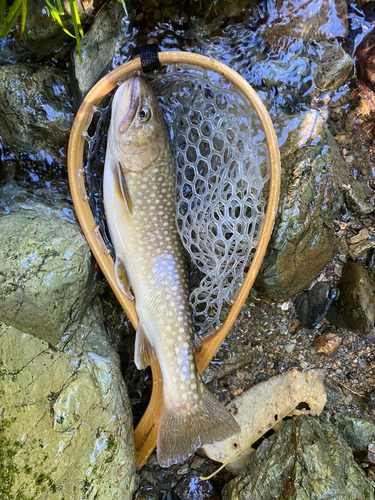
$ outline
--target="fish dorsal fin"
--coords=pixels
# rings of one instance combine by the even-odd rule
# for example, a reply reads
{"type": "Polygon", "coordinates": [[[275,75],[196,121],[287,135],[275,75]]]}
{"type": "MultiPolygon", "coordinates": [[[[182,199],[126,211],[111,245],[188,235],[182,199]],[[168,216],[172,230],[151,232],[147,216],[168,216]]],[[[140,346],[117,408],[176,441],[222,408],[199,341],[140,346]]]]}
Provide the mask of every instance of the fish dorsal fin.
{"type": "Polygon", "coordinates": [[[115,274],[117,283],[121,290],[127,297],[130,300],[134,300],[134,296],[131,291],[130,286],[124,265],[120,259],[116,257],[115,266],[115,274]]]}
{"type": "Polygon", "coordinates": [[[141,323],[139,323],[136,334],[134,360],[136,365],[138,369],[143,369],[150,365],[152,359],[154,355],[154,350],[148,338],[145,330],[141,323]]]}
{"type": "Polygon", "coordinates": [[[119,190],[123,199],[127,210],[130,216],[131,214],[132,216],[132,203],[129,191],[120,163],[116,161],[115,164],[114,168],[117,179],[118,185],[119,190]]]}

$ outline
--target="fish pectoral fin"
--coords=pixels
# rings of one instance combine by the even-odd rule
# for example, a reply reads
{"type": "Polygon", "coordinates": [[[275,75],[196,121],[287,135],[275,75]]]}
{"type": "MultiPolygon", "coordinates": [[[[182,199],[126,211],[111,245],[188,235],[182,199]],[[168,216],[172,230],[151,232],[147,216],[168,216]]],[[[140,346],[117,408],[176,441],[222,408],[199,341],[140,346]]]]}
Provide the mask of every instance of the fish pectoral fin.
{"type": "Polygon", "coordinates": [[[155,354],[151,343],[148,338],[145,330],[141,323],[139,323],[136,334],[135,347],[134,361],[138,369],[143,369],[150,365],[151,361],[155,354]]]}
{"type": "Polygon", "coordinates": [[[132,213],[132,203],[129,191],[121,166],[119,162],[115,161],[114,168],[114,172],[116,177],[118,193],[123,199],[127,210],[130,216],[132,213]]]}
{"type": "Polygon", "coordinates": [[[115,266],[115,274],[117,283],[122,292],[126,295],[129,300],[134,300],[134,296],[132,293],[130,285],[127,276],[125,268],[122,262],[119,258],[116,257],[115,266]]]}

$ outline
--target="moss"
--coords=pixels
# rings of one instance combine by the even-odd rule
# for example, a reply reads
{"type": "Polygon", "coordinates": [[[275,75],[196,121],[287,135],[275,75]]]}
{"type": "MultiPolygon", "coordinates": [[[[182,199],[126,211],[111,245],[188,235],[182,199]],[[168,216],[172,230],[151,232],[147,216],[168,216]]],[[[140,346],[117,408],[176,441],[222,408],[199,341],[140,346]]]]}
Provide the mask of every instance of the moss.
{"type": "Polygon", "coordinates": [[[115,451],[117,447],[117,443],[115,438],[114,438],[112,434],[108,437],[106,449],[108,451],[115,451]]]}

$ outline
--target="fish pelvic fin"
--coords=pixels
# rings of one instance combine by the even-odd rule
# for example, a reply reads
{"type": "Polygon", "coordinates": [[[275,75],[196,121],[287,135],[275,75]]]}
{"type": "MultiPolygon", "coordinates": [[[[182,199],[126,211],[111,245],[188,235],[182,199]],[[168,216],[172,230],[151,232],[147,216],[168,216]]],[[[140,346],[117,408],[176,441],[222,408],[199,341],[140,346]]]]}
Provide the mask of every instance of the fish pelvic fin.
{"type": "Polygon", "coordinates": [[[202,382],[202,392],[199,400],[188,402],[182,407],[172,406],[170,401],[165,396],[162,416],[159,425],[157,441],[157,456],[159,463],[162,467],[168,467],[184,460],[198,448],[208,444],[223,440],[240,433],[240,427],[232,415],[210,392],[202,382]]]}
{"type": "Polygon", "coordinates": [[[117,283],[122,292],[126,295],[129,300],[134,300],[134,295],[132,294],[130,285],[127,276],[126,272],[125,267],[122,262],[118,257],[116,257],[115,266],[115,274],[117,283]]]}
{"type": "Polygon", "coordinates": [[[116,181],[116,189],[118,190],[117,195],[121,196],[124,202],[127,212],[132,216],[133,210],[132,201],[130,195],[122,169],[120,163],[114,160],[113,169],[116,181]]]}
{"type": "Polygon", "coordinates": [[[136,334],[135,347],[134,359],[137,369],[144,369],[151,364],[151,362],[154,356],[154,350],[148,338],[145,330],[141,323],[139,323],[136,334]]]}

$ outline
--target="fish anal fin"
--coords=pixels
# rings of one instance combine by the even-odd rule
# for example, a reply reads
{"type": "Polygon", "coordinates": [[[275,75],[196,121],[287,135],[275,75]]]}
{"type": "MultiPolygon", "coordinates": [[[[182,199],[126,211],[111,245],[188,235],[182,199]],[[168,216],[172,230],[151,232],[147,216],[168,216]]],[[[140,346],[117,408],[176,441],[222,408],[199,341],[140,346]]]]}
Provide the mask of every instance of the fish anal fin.
{"type": "Polygon", "coordinates": [[[115,274],[117,283],[122,292],[126,295],[129,300],[134,300],[134,296],[131,291],[131,288],[129,283],[124,265],[120,259],[116,257],[115,266],[115,274]]]}
{"type": "Polygon", "coordinates": [[[123,198],[125,205],[129,215],[132,215],[133,210],[132,207],[132,203],[129,191],[121,166],[119,162],[115,161],[113,168],[117,183],[116,187],[118,191],[117,194],[123,198]]]}
{"type": "Polygon", "coordinates": [[[157,441],[157,456],[159,463],[162,467],[168,467],[184,460],[193,453],[196,449],[208,444],[223,440],[240,433],[240,428],[233,416],[210,392],[201,382],[199,399],[188,402],[182,407],[174,404],[168,399],[168,395],[164,393],[163,413],[159,425],[157,441]]]}
{"type": "Polygon", "coordinates": [[[137,369],[143,369],[150,365],[152,360],[154,356],[154,350],[148,338],[145,330],[141,323],[139,323],[136,334],[134,359],[137,369]]]}

